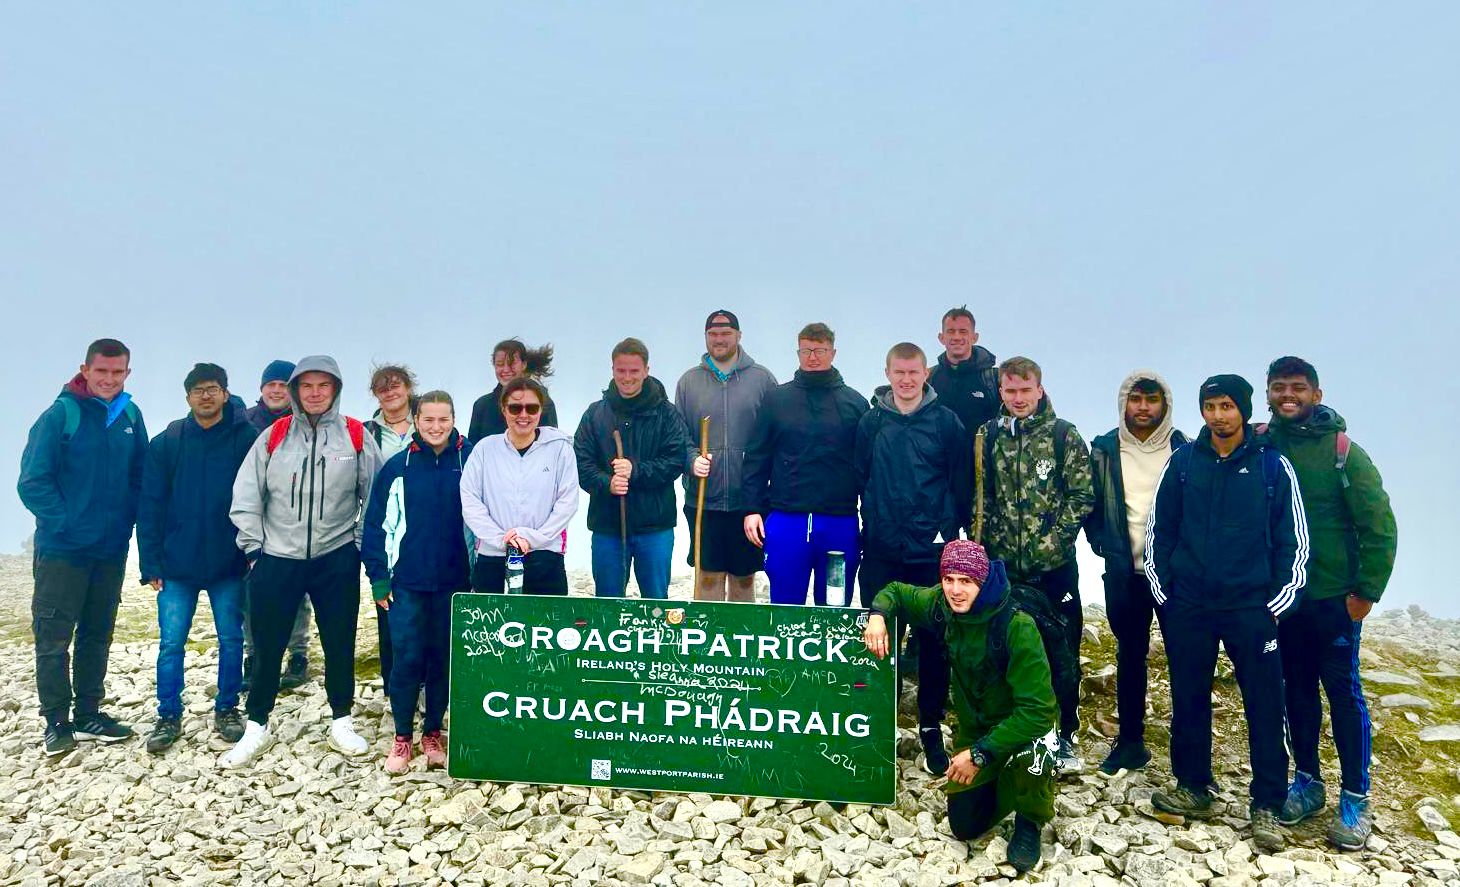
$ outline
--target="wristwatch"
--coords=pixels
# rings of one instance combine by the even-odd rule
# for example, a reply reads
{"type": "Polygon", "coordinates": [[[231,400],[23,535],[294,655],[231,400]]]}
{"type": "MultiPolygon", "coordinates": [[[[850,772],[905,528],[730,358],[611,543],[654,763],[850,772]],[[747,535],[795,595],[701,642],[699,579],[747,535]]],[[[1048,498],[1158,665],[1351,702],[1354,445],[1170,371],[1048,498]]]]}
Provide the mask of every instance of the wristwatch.
{"type": "Polygon", "coordinates": [[[970,748],[970,758],[972,763],[977,767],[981,769],[988,765],[990,758],[989,753],[976,745],[970,748]]]}

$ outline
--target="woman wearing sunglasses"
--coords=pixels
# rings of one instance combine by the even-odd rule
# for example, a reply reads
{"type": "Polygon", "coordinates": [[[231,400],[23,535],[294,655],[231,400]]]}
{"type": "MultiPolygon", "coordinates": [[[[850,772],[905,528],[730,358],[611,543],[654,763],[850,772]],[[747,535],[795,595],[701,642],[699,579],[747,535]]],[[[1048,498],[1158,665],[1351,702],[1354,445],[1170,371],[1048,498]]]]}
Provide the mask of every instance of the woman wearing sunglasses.
{"type": "Polygon", "coordinates": [[[524,553],[524,593],[567,595],[568,588],[563,556],[566,529],[579,505],[578,475],[571,437],[557,429],[540,425],[547,398],[543,385],[530,378],[518,378],[504,385],[497,404],[506,424],[506,432],[485,437],[472,451],[461,476],[462,516],[476,538],[476,556],[471,579],[473,591],[495,593],[505,592],[508,545],[524,553]]]}

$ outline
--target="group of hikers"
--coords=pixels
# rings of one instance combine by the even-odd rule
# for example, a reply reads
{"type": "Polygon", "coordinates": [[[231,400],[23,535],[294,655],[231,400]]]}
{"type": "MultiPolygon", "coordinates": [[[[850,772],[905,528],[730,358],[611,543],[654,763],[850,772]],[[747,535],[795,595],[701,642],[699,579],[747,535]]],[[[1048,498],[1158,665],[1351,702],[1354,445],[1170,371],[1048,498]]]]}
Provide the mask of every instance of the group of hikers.
{"type": "Polygon", "coordinates": [[[339,412],[343,373],[326,355],[267,364],[252,408],[233,393],[223,367],[199,362],[182,379],[188,412],[149,441],[141,413],[124,389],[131,353],[114,338],[92,342],[79,372],[32,427],[21,465],[19,496],[36,517],[33,614],[37,687],[48,755],[67,754],[79,740],[122,741],[134,732],[99,708],[130,539],[135,524],[142,582],[158,594],[157,719],[146,748],[160,754],[181,739],[184,652],[200,591],[207,590],[219,642],[214,730],[232,744],[219,766],[247,767],[273,740],[268,721],[279,691],[307,680],[310,610],[323,648],[329,746],[350,757],[370,753],[351,720],[362,563],[374,598],[382,675],[396,728],[384,769],[406,773],[418,746],[428,768],[444,766],[450,595],[461,590],[567,595],[567,529],[586,490],[595,594],[623,597],[631,572],[643,598],[667,598],[677,513],[676,481],[683,481],[697,600],[752,602],[756,572],[766,571],[772,603],[827,603],[828,587],[859,591],[868,649],[885,657],[910,628],[902,671],[914,673],[923,767],[946,778],[952,833],[971,839],[1014,812],[1009,861],[1022,872],[1037,863],[1058,775],[1077,773],[1082,611],[1074,544],[1081,529],[1104,564],[1105,603],[1117,645],[1117,737],[1099,769],[1107,775],[1146,766],[1147,665],[1153,616],[1164,636],[1172,696],[1171,764],[1175,785],[1152,796],[1155,808],[1195,819],[1213,815],[1212,690],[1219,642],[1233,662],[1245,709],[1252,771],[1250,806],[1253,842],[1268,853],[1284,846],[1283,829],[1327,808],[1318,754],[1325,691],[1343,778],[1328,838],[1341,849],[1362,848],[1369,835],[1370,723],[1357,668],[1362,620],[1382,594],[1393,566],[1398,531],[1376,468],[1323,398],[1315,368],[1295,356],[1274,360],[1266,377],[1270,422],[1252,423],[1252,386],[1238,375],[1213,375],[1198,390],[1202,430],[1190,440],[1174,427],[1175,395],[1158,373],[1137,369],[1118,388],[1116,427],[1087,444],[1071,423],[1056,416],[1038,364],[1024,356],[996,362],[964,307],[943,315],[935,365],[915,343],[895,344],[871,402],[841,380],[832,329],[812,322],[797,334],[798,370],[784,385],[744,350],[737,315],[718,309],[704,321],[705,355],[669,392],[650,372],[648,347],[629,337],[611,349],[611,382],[568,435],[543,382],[552,372],[552,349],[506,339],[492,351],[497,387],[474,402],[467,435],[458,432],[453,398],[442,390],[421,391],[407,366],[376,366],[368,384],[380,407],[363,423],[339,412]],[[941,732],[951,691],[958,722],[950,754],[941,732]]]}

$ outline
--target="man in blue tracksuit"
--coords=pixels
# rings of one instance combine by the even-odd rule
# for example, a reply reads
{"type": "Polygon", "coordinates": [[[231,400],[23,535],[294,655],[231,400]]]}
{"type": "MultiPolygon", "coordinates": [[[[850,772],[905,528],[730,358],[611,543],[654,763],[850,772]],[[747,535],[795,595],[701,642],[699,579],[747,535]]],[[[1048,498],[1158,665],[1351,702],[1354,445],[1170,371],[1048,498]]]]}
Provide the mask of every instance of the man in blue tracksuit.
{"type": "Polygon", "coordinates": [[[1293,466],[1276,451],[1254,440],[1250,423],[1252,386],[1238,375],[1217,375],[1204,382],[1199,393],[1205,426],[1195,441],[1176,450],[1162,471],[1148,524],[1144,566],[1154,600],[1162,609],[1172,693],[1171,756],[1176,789],[1156,793],[1151,801],[1158,809],[1197,819],[1211,816],[1212,751],[1211,692],[1219,641],[1231,658],[1244,702],[1252,771],[1250,806],[1254,843],[1263,853],[1279,852],[1285,841],[1276,817],[1286,797],[1288,756],[1285,744],[1284,686],[1277,622],[1295,609],[1305,586],[1309,544],[1305,515],[1293,466]]]}
{"type": "Polygon", "coordinates": [[[792,381],[769,390],[761,405],[756,433],[746,450],[744,499],[752,511],[744,519],[744,531],[751,542],[764,549],[772,603],[804,604],[810,580],[815,604],[826,604],[828,552],[837,551],[845,557],[845,591],[850,598],[859,561],[858,477],[853,458],[859,421],[868,412],[867,400],[845,383],[833,364],[836,355],[834,332],[823,323],[811,323],[798,334],[798,369],[792,381]]]}
{"type": "Polygon", "coordinates": [[[361,554],[377,606],[391,614],[388,623],[394,656],[388,688],[396,735],[384,769],[393,774],[406,773],[412,756],[413,726],[420,690],[424,684],[425,702],[421,748],[430,769],[445,766],[446,754],[441,729],[448,700],[447,673],[451,595],[469,588],[468,548],[461,506],[460,481],[472,445],[454,427],[454,404],[446,391],[430,391],[416,401],[415,430],[405,450],[388,459],[376,478],[365,514],[361,554]]]}
{"type": "Polygon", "coordinates": [[[173,422],[150,443],[144,473],[137,528],[141,581],[157,593],[160,640],[157,661],[158,720],[147,740],[147,751],[156,754],[168,750],[181,735],[182,700],[185,649],[201,589],[207,590],[218,640],[218,672],[214,711],[215,730],[230,742],[237,742],[245,729],[238,708],[242,678],[245,559],[235,543],[235,528],[229,517],[234,479],[258,433],[246,418],[243,401],[229,395],[227,373],[215,364],[199,363],[187,375],[183,383],[190,414],[173,422]]]}
{"type": "Polygon", "coordinates": [[[99,710],[129,544],[135,522],[148,441],[142,415],[123,388],[130,371],[128,347],[114,339],[98,339],[88,347],[84,365],[32,427],[22,457],[17,489],[22,502],[36,517],[32,627],[35,640],[36,684],[45,725],[45,748],[47,755],[62,755],[74,749],[76,740],[121,741],[134,732],[99,710]]]}

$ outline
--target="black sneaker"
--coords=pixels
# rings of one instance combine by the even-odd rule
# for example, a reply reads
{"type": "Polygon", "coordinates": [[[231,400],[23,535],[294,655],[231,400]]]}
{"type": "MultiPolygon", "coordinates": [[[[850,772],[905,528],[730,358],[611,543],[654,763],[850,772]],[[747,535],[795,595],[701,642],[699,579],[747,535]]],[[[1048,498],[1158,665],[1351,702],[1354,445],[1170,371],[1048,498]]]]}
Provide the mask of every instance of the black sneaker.
{"type": "Polygon", "coordinates": [[[181,735],[180,719],[174,718],[160,718],[146,739],[146,750],[153,754],[160,754],[172,747],[181,735]]]}
{"type": "Polygon", "coordinates": [[[924,727],[919,730],[919,736],[925,755],[924,769],[933,776],[944,776],[950,764],[950,759],[945,749],[940,727],[924,727]]]}
{"type": "Polygon", "coordinates": [[[280,688],[285,690],[297,688],[306,682],[308,678],[308,660],[305,654],[296,653],[290,655],[287,667],[280,680],[280,688]]]}
{"type": "Polygon", "coordinates": [[[1007,847],[1007,861],[1021,875],[1037,865],[1041,857],[1041,829],[1038,824],[1020,814],[1016,814],[1013,833],[1007,847]]]}
{"type": "Polygon", "coordinates": [[[241,739],[245,730],[244,720],[236,707],[230,709],[215,711],[214,722],[215,729],[219,735],[231,743],[235,743],[241,739]]]}
{"type": "Polygon", "coordinates": [[[74,726],[74,736],[77,741],[99,741],[109,743],[123,741],[132,737],[135,733],[130,727],[117,721],[105,713],[97,712],[76,718],[74,726]]]}
{"type": "Polygon", "coordinates": [[[1211,818],[1213,803],[1211,793],[1205,788],[1194,788],[1178,784],[1172,791],[1156,791],[1151,798],[1153,807],[1164,812],[1183,816],[1193,819],[1211,818]]]}
{"type": "Polygon", "coordinates": [[[1131,742],[1117,742],[1099,768],[1100,772],[1109,775],[1114,775],[1123,769],[1130,771],[1142,770],[1151,761],[1151,754],[1143,742],[1139,741],[1131,742]]]}
{"type": "Polygon", "coordinates": [[[68,722],[47,724],[44,736],[45,754],[49,757],[58,757],[69,753],[75,750],[77,746],[72,725],[68,722]]]}
{"type": "Polygon", "coordinates": [[[243,661],[241,691],[246,693],[250,691],[251,687],[253,666],[253,658],[250,656],[246,656],[243,661]]]}

